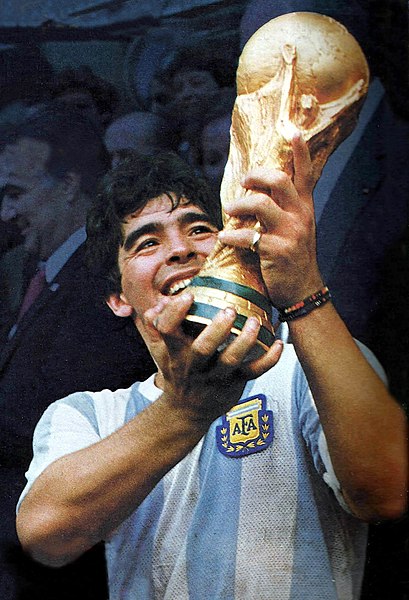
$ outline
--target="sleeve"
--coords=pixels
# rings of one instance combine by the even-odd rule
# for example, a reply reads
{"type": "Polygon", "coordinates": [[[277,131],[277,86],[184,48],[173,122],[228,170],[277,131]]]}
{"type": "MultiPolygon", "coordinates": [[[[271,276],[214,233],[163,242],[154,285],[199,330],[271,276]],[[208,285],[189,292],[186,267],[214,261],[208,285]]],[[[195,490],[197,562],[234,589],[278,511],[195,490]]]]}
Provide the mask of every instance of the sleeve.
{"type": "MultiPolygon", "coordinates": [[[[351,512],[342,495],[341,487],[334,471],[326,440],[325,434],[321,425],[317,409],[305,375],[299,364],[295,374],[294,386],[296,391],[295,395],[296,399],[299,418],[299,423],[302,434],[313,461],[316,470],[333,492],[339,504],[349,513],[351,512]]],[[[386,376],[384,371],[380,364],[372,352],[365,346],[356,340],[358,346],[371,366],[386,384],[386,376]]]]}
{"type": "Polygon", "coordinates": [[[77,393],[51,404],[41,418],[35,429],[33,440],[33,458],[26,475],[27,483],[18,502],[17,511],[22,501],[37,478],[51,463],[66,455],[89,446],[101,440],[94,408],[92,394],[84,393],[77,393]]]}

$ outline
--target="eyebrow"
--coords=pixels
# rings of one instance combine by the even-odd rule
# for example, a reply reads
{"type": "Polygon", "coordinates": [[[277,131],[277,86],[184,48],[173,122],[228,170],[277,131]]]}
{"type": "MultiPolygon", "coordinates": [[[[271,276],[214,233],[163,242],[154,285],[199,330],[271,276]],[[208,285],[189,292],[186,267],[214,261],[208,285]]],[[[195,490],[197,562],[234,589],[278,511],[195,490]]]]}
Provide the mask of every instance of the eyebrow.
{"type": "MultiPolygon", "coordinates": [[[[162,221],[153,221],[133,230],[125,239],[122,245],[125,251],[129,251],[135,244],[139,238],[145,235],[158,234],[164,230],[164,225],[162,221]]],[[[217,228],[213,221],[206,213],[202,212],[190,211],[178,217],[177,221],[183,226],[195,223],[199,221],[207,223],[217,228]]]]}

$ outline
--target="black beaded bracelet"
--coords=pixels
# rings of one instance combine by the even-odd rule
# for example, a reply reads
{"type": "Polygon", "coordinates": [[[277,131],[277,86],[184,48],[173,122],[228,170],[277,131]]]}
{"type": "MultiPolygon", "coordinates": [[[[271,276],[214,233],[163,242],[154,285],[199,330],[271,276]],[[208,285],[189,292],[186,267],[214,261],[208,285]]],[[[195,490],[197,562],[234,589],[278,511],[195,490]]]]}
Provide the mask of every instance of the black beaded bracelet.
{"type": "Polygon", "coordinates": [[[278,309],[279,319],[281,322],[285,322],[299,318],[308,314],[317,308],[318,308],[327,302],[331,300],[331,294],[327,285],[313,294],[301,301],[289,307],[278,309]]]}

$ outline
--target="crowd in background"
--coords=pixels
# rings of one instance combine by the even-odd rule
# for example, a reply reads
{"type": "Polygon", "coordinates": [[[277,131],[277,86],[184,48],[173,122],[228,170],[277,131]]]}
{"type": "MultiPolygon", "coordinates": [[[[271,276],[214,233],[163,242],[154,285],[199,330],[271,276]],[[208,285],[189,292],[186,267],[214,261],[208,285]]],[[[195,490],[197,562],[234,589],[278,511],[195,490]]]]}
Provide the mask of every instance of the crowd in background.
{"type": "MultiPolygon", "coordinates": [[[[139,362],[140,380],[154,369],[141,343],[99,307],[97,290],[90,283],[80,300],[80,287],[84,291],[88,277],[85,258],[70,267],[79,277],[67,277],[68,292],[53,322],[46,304],[43,313],[32,306],[22,312],[27,292],[41,265],[46,265],[46,284],[53,294],[65,287],[64,274],[85,242],[86,212],[98,188],[98,179],[132,153],[150,155],[171,150],[187,160],[218,196],[229,147],[230,118],[235,98],[235,73],[238,62],[215,59],[211,48],[185,46],[175,51],[173,59],[153,75],[150,88],[150,107],[129,106],[119,89],[84,65],[57,71],[51,66],[39,47],[31,44],[8,53],[6,74],[16,71],[0,100],[0,179],[2,188],[0,231],[0,399],[3,415],[0,426],[8,435],[2,435],[0,465],[8,471],[9,488],[3,490],[1,517],[10,519],[29,459],[32,429],[44,406],[74,390],[127,385],[136,378],[132,365],[139,362]],[[115,364],[107,365],[106,372],[85,378],[105,359],[101,348],[108,344],[119,348],[115,364]],[[49,257],[66,253],[53,274],[49,257]],[[24,371],[37,349],[43,361],[24,371]],[[50,393],[43,391],[51,378],[56,386],[50,393]],[[98,332],[98,323],[106,323],[105,337],[98,332]],[[38,389],[38,370],[47,370],[38,389]],[[21,411],[31,413],[22,427],[21,411]],[[73,319],[68,327],[62,323],[62,305],[65,319],[73,319]],[[86,337],[88,344],[82,352],[78,351],[86,337]],[[79,145],[84,147],[81,157],[76,156],[79,145]],[[41,395],[35,410],[29,407],[41,395]],[[71,344],[72,355],[62,347],[71,344]],[[120,360],[126,367],[118,374],[120,360]],[[51,330],[48,338],[44,333],[46,326],[51,330]],[[37,329],[29,330],[37,319],[37,329]],[[122,359],[132,345],[132,353],[122,359]]],[[[409,183],[406,166],[409,135],[407,117],[388,96],[377,73],[376,55],[368,47],[370,32],[358,28],[355,34],[369,55],[373,77],[362,124],[341,168],[334,159],[316,190],[319,264],[334,295],[334,302],[353,334],[374,350],[385,367],[393,394],[405,405],[409,389],[407,361],[408,325],[404,305],[408,292],[407,260],[408,244],[407,211],[409,183]],[[345,172],[347,183],[342,187],[340,183],[345,172]],[[375,157],[370,163],[368,146],[375,157]]],[[[407,521],[373,529],[364,599],[409,599],[409,576],[404,563],[409,560],[407,521]],[[384,592],[394,578],[394,589],[387,597],[384,592]]],[[[0,543],[0,581],[7,598],[48,598],[40,584],[44,576],[54,578],[56,588],[62,585],[57,576],[31,564],[22,556],[14,561],[28,576],[19,596],[15,590],[16,573],[4,574],[17,553],[12,530],[0,543]]],[[[237,53],[257,27],[277,14],[281,2],[271,11],[271,2],[249,2],[249,9],[243,17],[237,53]]],[[[89,574],[89,592],[68,588],[57,597],[101,598],[104,591],[92,589],[92,556],[81,572],[89,574]]],[[[352,25],[368,24],[369,17],[361,3],[347,3],[352,25]]],[[[285,10],[310,10],[309,2],[289,2],[285,10]]],[[[69,581],[74,568],[67,570],[65,582],[69,581]]]]}

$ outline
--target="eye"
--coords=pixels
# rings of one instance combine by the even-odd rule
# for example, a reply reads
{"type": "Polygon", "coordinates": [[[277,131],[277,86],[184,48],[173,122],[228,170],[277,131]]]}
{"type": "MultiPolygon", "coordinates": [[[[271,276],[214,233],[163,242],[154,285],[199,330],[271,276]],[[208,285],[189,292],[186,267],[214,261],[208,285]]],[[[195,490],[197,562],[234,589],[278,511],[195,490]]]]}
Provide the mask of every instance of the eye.
{"type": "Polygon", "coordinates": [[[148,238],[137,244],[134,250],[134,252],[139,252],[153,247],[158,245],[158,241],[157,240],[152,238],[148,238]]]}
{"type": "Polygon", "coordinates": [[[192,228],[191,230],[191,234],[194,235],[199,235],[203,234],[216,233],[217,229],[213,226],[212,226],[205,224],[200,224],[202,225],[197,225],[192,228]]]}

